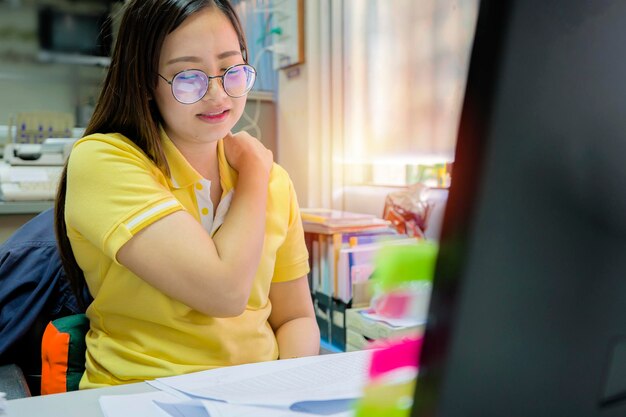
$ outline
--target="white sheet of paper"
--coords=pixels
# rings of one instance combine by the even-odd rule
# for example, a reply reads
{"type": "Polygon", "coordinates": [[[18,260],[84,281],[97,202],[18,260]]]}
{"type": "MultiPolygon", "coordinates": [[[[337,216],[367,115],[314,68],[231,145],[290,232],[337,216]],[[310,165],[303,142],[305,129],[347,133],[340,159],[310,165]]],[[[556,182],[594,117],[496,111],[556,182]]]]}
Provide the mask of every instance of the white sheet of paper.
{"type": "Polygon", "coordinates": [[[170,417],[212,417],[204,406],[201,400],[182,400],[178,402],[166,402],[154,401],[154,404],[159,407],[164,411],[169,414],[170,417]]]}
{"type": "Polygon", "coordinates": [[[217,369],[178,376],[158,379],[157,381],[177,390],[200,398],[220,400],[233,404],[261,405],[287,408],[296,403],[311,401],[320,401],[361,398],[366,381],[371,351],[357,351],[243,365],[217,369]]]}
{"type": "Polygon", "coordinates": [[[193,399],[193,397],[171,387],[163,383],[158,380],[147,380],[146,383],[150,385],[154,388],[168,393],[182,400],[189,400],[193,399]]]}
{"type": "Polygon", "coordinates": [[[99,398],[100,407],[105,417],[172,417],[155,404],[156,400],[164,403],[181,401],[182,400],[178,397],[163,391],[150,392],[137,394],[117,395],[104,395],[99,398]]]}
{"type": "MultiPolygon", "coordinates": [[[[240,405],[208,400],[195,400],[183,399],[162,391],[137,394],[101,396],[99,400],[102,411],[105,417],[248,417],[252,416],[259,417],[311,417],[315,415],[285,409],[240,405]]],[[[352,417],[355,413],[352,410],[325,416],[328,417],[352,417]]]]}
{"type": "MultiPolygon", "coordinates": [[[[204,400],[206,401],[202,401],[210,417],[248,417],[252,416],[259,417],[313,417],[313,415],[309,413],[304,413],[281,409],[233,404],[204,400]]],[[[327,417],[350,417],[354,415],[354,411],[351,410],[347,412],[329,415],[327,417]]]]}
{"type": "Polygon", "coordinates": [[[395,318],[391,318],[380,315],[373,312],[363,311],[359,313],[370,320],[384,322],[393,327],[410,327],[419,326],[425,324],[426,318],[415,317],[395,318]]]}

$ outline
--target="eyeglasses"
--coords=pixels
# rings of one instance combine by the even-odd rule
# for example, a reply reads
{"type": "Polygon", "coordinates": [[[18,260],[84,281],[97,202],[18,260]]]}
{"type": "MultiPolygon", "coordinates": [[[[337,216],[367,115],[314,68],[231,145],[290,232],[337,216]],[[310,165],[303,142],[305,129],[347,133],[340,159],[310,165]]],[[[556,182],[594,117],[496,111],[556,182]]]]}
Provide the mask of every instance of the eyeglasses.
{"type": "Polygon", "coordinates": [[[172,93],[175,99],[183,104],[192,104],[197,102],[203,98],[206,94],[211,80],[217,78],[221,79],[222,86],[227,95],[234,98],[242,97],[250,91],[254,84],[256,77],[256,71],[251,65],[245,64],[237,64],[226,69],[223,75],[215,76],[208,76],[204,71],[197,69],[189,69],[181,71],[175,74],[171,81],[159,74],[157,74],[170,85],[172,93]]]}

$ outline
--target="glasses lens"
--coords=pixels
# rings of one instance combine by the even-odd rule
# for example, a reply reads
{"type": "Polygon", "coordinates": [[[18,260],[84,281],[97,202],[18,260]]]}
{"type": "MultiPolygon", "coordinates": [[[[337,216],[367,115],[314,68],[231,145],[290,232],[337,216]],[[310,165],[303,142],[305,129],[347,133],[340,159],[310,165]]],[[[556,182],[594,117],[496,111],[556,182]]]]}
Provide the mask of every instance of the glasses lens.
{"type": "Polygon", "coordinates": [[[223,79],[224,85],[224,89],[229,96],[234,97],[240,97],[246,94],[253,87],[256,77],[256,73],[253,67],[246,64],[232,66],[224,75],[223,79]]]}
{"type": "Polygon", "coordinates": [[[186,104],[191,104],[197,102],[204,96],[207,91],[209,83],[207,75],[201,71],[197,70],[188,70],[179,73],[175,76],[172,82],[172,91],[175,98],[180,102],[186,104]]]}

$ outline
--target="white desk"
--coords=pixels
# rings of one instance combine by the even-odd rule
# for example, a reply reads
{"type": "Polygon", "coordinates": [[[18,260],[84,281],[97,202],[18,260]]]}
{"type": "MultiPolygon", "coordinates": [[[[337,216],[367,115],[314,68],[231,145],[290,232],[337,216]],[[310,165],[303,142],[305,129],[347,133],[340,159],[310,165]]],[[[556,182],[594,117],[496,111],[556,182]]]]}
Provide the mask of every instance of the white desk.
{"type": "MultiPolygon", "coordinates": [[[[361,351],[300,358],[281,361],[271,361],[216,369],[212,371],[159,380],[159,384],[181,392],[223,400],[233,405],[247,401],[252,401],[251,405],[273,405],[282,407],[317,399],[346,399],[357,398],[362,394],[363,386],[366,382],[370,359],[371,351],[361,351]]],[[[62,394],[39,396],[8,401],[6,417],[103,417],[99,400],[101,396],[148,393],[157,390],[147,383],[134,384],[106,388],[78,391],[62,394]]],[[[125,415],[127,398],[114,399],[118,412],[125,415]]],[[[145,396],[142,400],[132,399],[144,415],[150,415],[151,411],[143,408],[145,396]]],[[[154,405],[148,401],[149,408],[154,405]]]]}
{"type": "Polygon", "coordinates": [[[103,415],[98,400],[101,395],[110,395],[131,394],[155,391],[155,389],[146,383],[139,383],[112,387],[78,391],[60,394],[56,394],[18,399],[8,401],[8,409],[5,415],[0,414],[3,417],[103,417],[103,415]]]}

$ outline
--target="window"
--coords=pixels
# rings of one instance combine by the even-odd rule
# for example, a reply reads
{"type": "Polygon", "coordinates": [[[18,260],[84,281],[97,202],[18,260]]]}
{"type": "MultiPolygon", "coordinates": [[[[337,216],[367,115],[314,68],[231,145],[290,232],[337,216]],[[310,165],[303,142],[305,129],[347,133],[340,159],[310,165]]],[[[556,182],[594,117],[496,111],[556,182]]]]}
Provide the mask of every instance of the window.
{"type": "Polygon", "coordinates": [[[439,185],[445,179],[446,163],[452,162],[470,52],[478,6],[478,0],[352,0],[343,3],[343,90],[342,94],[343,110],[343,150],[340,162],[344,185],[403,186],[415,182],[426,181],[439,185]]]}

